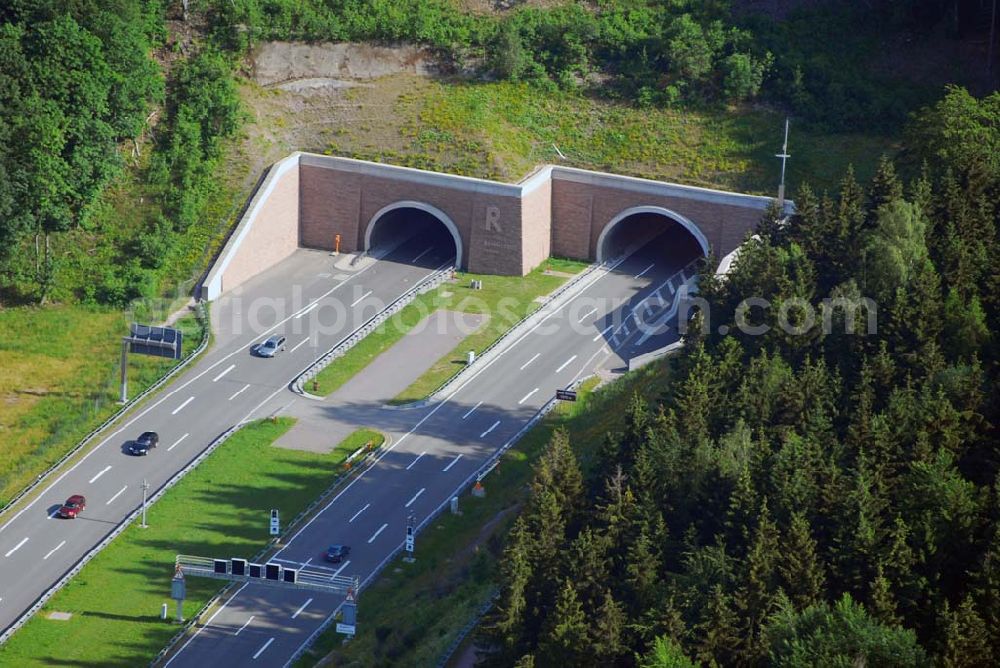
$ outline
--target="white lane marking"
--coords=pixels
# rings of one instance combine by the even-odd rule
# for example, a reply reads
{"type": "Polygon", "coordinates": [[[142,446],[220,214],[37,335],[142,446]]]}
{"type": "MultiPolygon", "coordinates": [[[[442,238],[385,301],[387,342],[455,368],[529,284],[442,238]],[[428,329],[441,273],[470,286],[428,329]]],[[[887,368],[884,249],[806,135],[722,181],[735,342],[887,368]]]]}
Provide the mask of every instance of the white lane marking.
{"type": "Polygon", "coordinates": [[[369,508],[371,504],[369,503],[362,508],[353,515],[349,521],[349,523],[351,523],[362,513],[367,509],[369,508]]]}
{"type": "Polygon", "coordinates": [[[460,453],[444,468],[442,472],[446,472],[455,465],[458,461],[463,455],[460,453]]]}
{"type": "Polygon", "coordinates": [[[218,614],[220,614],[227,605],[232,601],[247,587],[249,583],[244,583],[228,600],[219,607],[203,625],[198,627],[194,634],[188,639],[178,652],[169,659],[163,667],[166,668],[186,648],[203,629],[209,626],[218,614]]]}
{"type": "Polygon", "coordinates": [[[250,387],[250,384],[246,384],[244,387],[239,390],[229,397],[230,401],[250,387]]]}
{"type": "Polygon", "coordinates": [[[313,600],[313,598],[310,598],[292,615],[292,619],[295,619],[313,600]]]}
{"type": "Polygon", "coordinates": [[[597,311],[597,307],[593,307],[579,318],[578,322],[581,323],[591,315],[597,311]]]}
{"type": "Polygon", "coordinates": [[[255,617],[255,615],[251,615],[247,620],[234,634],[234,636],[238,636],[252,621],[255,617]]]}
{"type": "Polygon", "coordinates": [[[577,355],[574,355],[570,358],[559,367],[557,368],[556,373],[560,372],[577,358],[577,355]]]}
{"type": "Polygon", "coordinates": [[[421,488],[405,505],[404,508],[409,508],[416,500],[425,490],[425,488],[421,488]]]}
{"type": "Polygon", "coordinates": [[[187,405],[193,401],[195,397],[192,396],[185,400],[182,404],[172,411],[172,415],[175,415],[185,408],[187,405]]]}
{"type": "Polygon", "coordinates": [[[388,526],[386,522],[368,539],[367,543],[371,544],[384,529],[388,526]]]}
{"type": "Polygon", "coordinates": [[[540,353],[537,353],[523,365],[520,368],[520,370],[523,370],[529,365],[536,359],[540,356],[540,353]]]}
{"type": "Polygon", "coordinates": [[[652,263],[641,272],[635,276],[635,280],[639,278],[645,274],[655,266],[655,263],[652,263]]]}
{"type": "Polygon", "coordinates": [[[415,263],[415,262],[419,260],[422,256],[431,251],[433,247],[429,247],[423,251],[410,261],[415,263]]]}
{"type": "Polygon", "coordinates": [[[597,335],[593,339],[595,342],[606,335],[606,334],[614,328],[614,325],[610,325],[597,335]]]}
{"type": "Polygon", "coordinates": [[[89,480],[89,484],[93,484],[96,481],[105,473],[113,467],[108,465],[94,476],[94,477],[89,480]]]}
{"type": "MultiPolygon", "coordinates": [[[[369,471],[424,424],[446,405],[463,389],[477,378],[510,351],[516,349],[518,344],[549,320],[569,307],[573,301],[561,305],[515,339],[510,345],[487,362],[478,370],[452,390],[449,394],[424,416],[408,431],[380,454],[375,460],[339,492],[292,536],[276,554],[280,554],[345,494],[369,471]]],[[[595,277],[580,288],[580,293],[592,287],[602,279],[608,277],[625,259],[619,259],[609,266],[602,269],[595,277]]],[[[281,387],[274,394],[287,388],[281,387]]],[[[454,461],[458,461],[459,455],[454,461]]]]}
{"type": "Polygon", "coordinates": [[[167,449],[168,453],[170,451],[179,444],[186,439],[189,435],[189,433],[186,433],[182,436],[170,446],[167,449]]]}
{"type": "Polygon", "coordinates": [[[419,454],[406,468],[406,470],[410,470],[417,462],[421,458],[426,454],[426,451],[424,451],[419,454]]]}
{"type": "Polygon", "coordinates": [[[217,382],[236,367],[236,363],[232,364],[214,378],[213,377],[212,382],[217,382]]]}
{"type": "Polygon", "coordinates": [[[114,501],[122,494],[124,493],[128,486],[126,485],[113,496],[106,502],[106,505],[109,505],[114,501]]]}
{"type": "Polygon", "coordinates": [[[355,306],[374,292],[370,290],[364,294],[357,299],[353,302],[352,302],[350,306],[353,307],[355,306]]]}
{"type": "Polygon", "coordinates": [[[305,561],[307,562],[302,563],[302,568],[304,568],[308,566],[312,560],[312,557],[309,558],[305,561]]]}
{"type": "Polygon", "coordinates": [[[536,388],[531,391],[524,396],[518,403],[518,406],[522,404],[534,394],[538,392],[540,388],[536,388]]]}
{"type": "Polygon", "coordinates": [[[333,573],[332,577],[335,577],[339,575],[351,562],[350,560],[347,560],[337,569],[333,573]]]}
{"type": "Polygon", "coordinates": [[[28,541],[28,537],[25,537],[15,546],[5,554],[5,557],[9,557],[15,552],[19,549],[28,541]]]}
{"type": "Polygon", "coordinates": [[[290,352],[294,352],[309,341],[309,338],[307,338],[302,341],[294,346],[291,350],[290,352]]]}
{"type": "Polygon", "coordinates": [[[493,431],[500,423],[500,420],[498,420],[484,432],[480,435],[480,438],[483,438],[493,431]]]}
{"type": "Polygon", "coordinates": [[[256,660],[270,645],[274,641],[274,637],[270,637],[267,641],[252,657],[252,660],[256,660]]]}
{"type": "MultiPolygon", "coordinates": [[[[110,434],[95,447],[87,452],[79,461],[63,472],[40,494],[33,500],[25,505],[0,526],[0,532],[4,531],[17,519],[53,490],[55,486],[101,448],[133,424],[141,419],[175,393],[182,390],[206,375],[212,372],[220,365],[237,354],[243,354],[249,341],[241,341],[232,351],[184,382],[175,389],[150,404],[115,431],[110,434]]],[[[377,261],[350,275],[314,300],[317,303],[331,294],[347,283],[374,267],[379,266],[377,261]]],[[[283,325],[295,316],[290,315],[260,334],[266,336],[283,325]]],[[[182,651],[204,627],[200,625],[197,630],[181,649],[182,651]]],[[[442,266],[419,278],[418,282],[423,280],[444,266],[442,266]]],[[[167,662],[168,666],[177,654],[167,662]]]]}
{"type": "Polygon", "coordinates": [[[475,411],[475,410],[484,402],[480,401],[462,416],[463,421],[465,419],[475,411]]]}
{"type": "Polygon", "coordinates": [[[315,302],[305,308],[295,315],[295,319],[299,319],[301,318],[319,306],[319,302],[315,302]]]}
{"type": "Polygon", "coordinates": [[[43,558],[43,560],[47,560],[50,556],[63,546],[67,542],[64,540],[61,542],[55,547],[46,554],[43,558]]]}

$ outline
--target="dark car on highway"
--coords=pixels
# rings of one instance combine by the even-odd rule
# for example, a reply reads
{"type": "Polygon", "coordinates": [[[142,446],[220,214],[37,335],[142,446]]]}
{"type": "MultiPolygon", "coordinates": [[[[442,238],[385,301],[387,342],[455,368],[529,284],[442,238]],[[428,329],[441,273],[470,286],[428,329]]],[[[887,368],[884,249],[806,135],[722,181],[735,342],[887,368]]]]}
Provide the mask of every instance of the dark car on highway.
{"type": "Polygon", "coordinates": [[[256,345],[253,350],[255,354],[261,357],[270,358],[274,357],[276,353],[285,349],[286,339],[282,336],[276,335],[270,337],[263,342],[256,345]]]}
{"type": "Polygon", "coordinates": [[[325,560],[332,563],[341,563],[350,553],[350,547],[345,545],[336,544],[330,546],[327,550],[324,556],[325,560]]]}
{"type": "Polygon", "coordinates": [[[80,495],[73,495],[67,499],[63,505],[58,509],[57,514],[60,518],[71,519],[76,518],[80,512],[84,510],[86,506],[86,500],[84,496],[80,495]]]}
{"type": "Polygon", "coordinates": [[[156,448],[159,440],[158,433],[149,431],[143,433],[135,440],[128,444],[128,450],[129,454],[137,456],[143,456],[148,454],[151,449],[156,448]]]}

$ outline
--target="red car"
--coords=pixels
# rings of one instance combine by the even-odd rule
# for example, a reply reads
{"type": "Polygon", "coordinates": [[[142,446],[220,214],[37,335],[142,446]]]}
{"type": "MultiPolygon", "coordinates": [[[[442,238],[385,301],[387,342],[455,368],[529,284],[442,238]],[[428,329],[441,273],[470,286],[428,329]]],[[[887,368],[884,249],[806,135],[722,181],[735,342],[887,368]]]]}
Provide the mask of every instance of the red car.
{"type": "Polygon", "coordinates": [[[78,514],[84,510],[86,506],[86,500],[84,496],[80,495],[73,495],[67,499],[65,503],[61,506],[57,512],[58,516],[63,518],[70,519],[76,518],[78,514]]]}

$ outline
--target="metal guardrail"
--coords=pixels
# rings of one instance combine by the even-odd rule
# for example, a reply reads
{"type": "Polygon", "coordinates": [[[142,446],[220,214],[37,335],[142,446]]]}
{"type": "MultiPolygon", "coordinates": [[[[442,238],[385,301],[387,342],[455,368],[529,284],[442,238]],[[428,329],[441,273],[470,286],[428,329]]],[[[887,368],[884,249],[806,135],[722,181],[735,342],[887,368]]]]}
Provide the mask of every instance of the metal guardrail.
{"type": "Polygon", "coordinates": [[[493,589],[486,601],[482,604],[473,617],[459,633],[442,655],[437,664],[437,668],[444,668],[465,639],[478,625],[482,619],[494,605],[499,596],[499,590],[493,589]]]}
{"type": "MultiPolygon", "coordinates": [[[[38,598],[31,608],[26,612],[0,636],[0,645],[4,642],[19,629],[60,589],[82,570],[85,565],[128,527],[128,525],[138,518],[142,511],[140,505],[124,519],[97,545],[86,554],[59,580],[38,598]]],[[[147,499],[147,507],[153,504],[169,489],[198,465],[222,443],[245,424],[241,423],[226,431],[218,437],[200,454],[186,466],[176,473],[147,499]]]]}
{"type": "Polygon", "coordinates": [[[195,350],[144,390],[127,403],[122,406],[111,416],[87,434],[69,451],[8,502],[0,511],[0,519],[22,499],[46,481],[49,476],[78,453],[98,435],[110,426],[144,399],[159,388],[201,354],[208,345],[210,338],[210,325],[204,303],[199,301],[196,306],[198,317],[204,324],[204,332],[201,341],[195,350]]]}
{"type": "Polygon", "coordinates": [[[289,386],[292,391],[309,398],[320,398],[305,391],[303,387],[304,383],[313,378],[335,360],[343,355],[388,319],[414,300],[417,296],[433,289],[450,277],[453,267],[441,267],[405,292],[383,309],[342,339],[320,358],[309,365],[293,379],[289,386]]]}
{"type": "MultiPolygon", "coordinates": [[[[414,535],[418,534],[446,508],[450,505],[450,499],[468,486],[481,479],[483,472],[491,470],[499,459],[558,404],[558,400],[553,397],[545,404],[512,436],[475,471],[459,484],[448,498],[426,516],[414,529],[414,535]]],[[[293,654],[284,665],[287,668],[300,658],[323,632],[332,624],[340,608],[338,606],[293,654]]],[[[394,559],[404,550],[405,541],[392,550],[359,585],[358,594],[373,582],[388,565],[394,559]]],[[[577,387],[594,374],[576,380],[564,389],[572,389],[577,387]]]]}

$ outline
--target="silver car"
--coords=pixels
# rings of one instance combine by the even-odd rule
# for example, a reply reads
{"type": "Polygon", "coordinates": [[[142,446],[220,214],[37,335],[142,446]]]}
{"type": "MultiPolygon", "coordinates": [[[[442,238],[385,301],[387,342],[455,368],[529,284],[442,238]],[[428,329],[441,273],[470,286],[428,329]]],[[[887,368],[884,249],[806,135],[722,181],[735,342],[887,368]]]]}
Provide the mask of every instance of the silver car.
{"type": "Polygon", "coordinates": [[[271,337],[256,346],[254,350],[255,354],[261,357],[272,358],[277,352],[285,350],[286,339],[282,336],[276,335],[271,337]]]}

